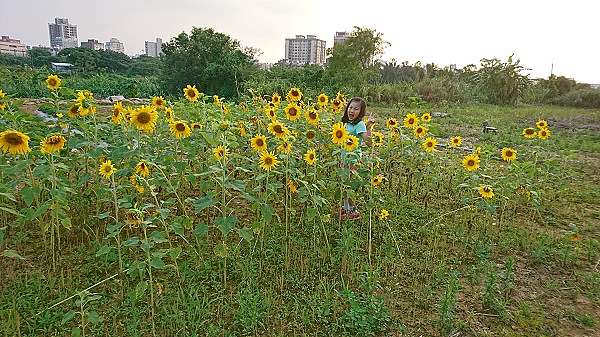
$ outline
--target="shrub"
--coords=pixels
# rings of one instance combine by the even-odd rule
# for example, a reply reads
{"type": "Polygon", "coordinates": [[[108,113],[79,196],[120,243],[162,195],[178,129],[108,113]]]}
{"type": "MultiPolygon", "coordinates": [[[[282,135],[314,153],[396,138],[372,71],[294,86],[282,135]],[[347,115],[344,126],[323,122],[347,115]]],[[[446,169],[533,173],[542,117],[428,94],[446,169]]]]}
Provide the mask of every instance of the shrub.
{"type": "Polygon", "coordinates": [[[596,89],[580,89],[578,90],[574,90],[563,95],[557,97],[552,100],[553,104],[568,106],[588,108],[600,108],[600,90],[596,89]]]}

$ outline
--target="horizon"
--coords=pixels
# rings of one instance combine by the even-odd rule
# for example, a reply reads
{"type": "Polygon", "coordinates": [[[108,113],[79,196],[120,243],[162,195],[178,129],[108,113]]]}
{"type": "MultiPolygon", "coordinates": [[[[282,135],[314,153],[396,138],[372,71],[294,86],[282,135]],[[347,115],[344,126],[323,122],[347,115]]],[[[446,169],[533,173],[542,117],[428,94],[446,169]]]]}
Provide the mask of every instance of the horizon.
{"type": "Polygon", "coordinates": [[[543,7],[514,0],[505,1],[494,7],[495,17],[489,17],[489,7],[484,8],[461,5],[478,3],[471,0],[463,0],[450,4],[435,0],[424,1],[431,6],[414,4],[389,4],[384,1],[375,1],[361,11],[353,11],[353,7],[364,7],[357,1],[333,2],[321,4],[314,0],[307,1],[295,16],[289,16],[289,7],[295,3],[288,0],[279,2],[260,0],[253,6],[231,0],[225,0],[218,4],[205,1],[181,0],[178,6],[166,7],[158,0],[136,0],[123,4],[110,0],[100,4],[89,1],[78,2],[63,0],[40,4],[30,0],[12,3],[8,0],[0,0],[0,34],[16,39],[29,46],[49,46],[48,23],[54,22],[54,18],[66,18],[78,28],[78,45],[92,38],[104,43],[114,37],[124,44],[126,54],[132,56],[144,53],[144,42],[162,38],[164,44],[182,32],[189,33],[193,27],[211,28],[240,42],[240,46],[258,48],[262,52],[256,57],[260,63],[275,63],[284,58],[285,39],[300,35],[315,35],[326,42],[326,48],[332,48],[335,31],[351,32],[354,26],[372,28],[383,34],[383,38],[391,44],[380,58],[385,61],[434,63],[442,68],[453,64],[461,68],[469,64],[479,65],[482,58],[497,58],[505,61],[512,53],[528,71],[524,71],[532,78],[547,78],[554,67],[553,75],[569,77],[583,83],[600,84],[600,68],[597,64],[600,46],[591,44],[587,35],[594,31],[593,14],[600,12],[600,4],[591,4],[578,0],[569,6],[557,1],[545,1],[543,7]],[[107,8],[117,8],[122,10],[101,15],[107,8]],[[381,12],[382,5],[391,9],[381,12]],[[411,30],[415,26],[418,30],[416,34],[411,30]],[[127,27],[123,29],[123,23],[128,21],[127,27]],[[285,19],[286,25],[278,24],[285,19]],[[513,8],[512,3],[521,5],[513,8]],[[254,18],[249,23],[247,17],[254,18]],[[513,15],[517,20],[510,21],[513,15]]]}

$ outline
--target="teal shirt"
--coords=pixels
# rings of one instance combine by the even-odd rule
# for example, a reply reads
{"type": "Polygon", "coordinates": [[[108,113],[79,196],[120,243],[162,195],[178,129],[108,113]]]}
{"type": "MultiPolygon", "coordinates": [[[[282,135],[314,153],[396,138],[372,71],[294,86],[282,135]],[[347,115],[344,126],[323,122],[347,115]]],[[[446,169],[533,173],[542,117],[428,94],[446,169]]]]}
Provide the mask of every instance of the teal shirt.
{"type": "Polygon", "coordinates": [[[367,127],[363,120],[355,124],[345,123],[345,127],[349,134],[353,135],[359,138],[359,146],[353,151],[349,153],[344,150],[343,149],[341,153],[342,161],[348,164],[356,164],[360,158],[362,154],[362,152],[360,148],[360,144],[362,144],[362,134],[367,132],[367,127]]]}

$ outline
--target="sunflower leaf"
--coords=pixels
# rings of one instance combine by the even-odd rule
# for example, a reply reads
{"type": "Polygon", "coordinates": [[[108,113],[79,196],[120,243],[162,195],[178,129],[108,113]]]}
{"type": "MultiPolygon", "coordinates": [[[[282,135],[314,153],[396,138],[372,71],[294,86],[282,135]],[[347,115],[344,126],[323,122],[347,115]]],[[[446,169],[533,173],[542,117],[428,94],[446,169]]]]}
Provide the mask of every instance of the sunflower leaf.
{"type": "Polygon", "coordinates": [[[192,203],[194,206],[195,210],[197,214],[201,213],[203,210],[213,205],[215,202],[212,195],[206,195],[204,196],[199,198],[193,199],[192,203]]]}
{"type": "Polygon", "coordinates": [[[231,231],[235,226],[237,219],[237,217],[233,216],[229,216],[225,217],[219,217],[215,219],[215,223],[221,232],[223,237],[225,238],[231,231]]]}
{"type": "Polygon", "coordinates": [[[21,260],[25,260],[25,258],[24,258],[14,250],[10,249],[6,250],[5,249],[2,253],[2,256],[10,258],[16,258],[21,260]]]}

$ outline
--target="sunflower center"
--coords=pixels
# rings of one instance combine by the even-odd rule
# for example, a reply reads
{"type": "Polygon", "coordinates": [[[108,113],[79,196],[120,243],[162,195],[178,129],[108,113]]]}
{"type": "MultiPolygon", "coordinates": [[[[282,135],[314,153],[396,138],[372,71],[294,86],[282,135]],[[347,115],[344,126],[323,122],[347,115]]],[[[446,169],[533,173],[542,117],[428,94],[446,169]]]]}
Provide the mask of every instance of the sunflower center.
{"type": "Polygon", "coordinates": [[[48,84],[51,86],[56,86],[57,84],[57,83],[56,79],[52,78],[51,77],[48,81],[48,84]]]}
{"type": "Polygon", "coordinates": [[[190,89],[187,92],[187,94],[188,96],[193,98],[193,96],[194,98],[196,94],[195,94],[194,90],[190,89]]]}
{"type": "Polygon", "coordinates": [[[309,139],[313,139],[315,135],[314,132],[310,131],[307,133],[307,138],[309,139]]]}
{"type": "Polygon", "coordinates": [[[256,141],[256,145],[259,147],[261,147],[265,144],[264,143],[262,139],[257,139],[256,141]]]}
{"type": "Polygon", "coordinates": [[[309,159],[312,160],[314,159],[314,154],[310,153],[312,154],[309,154],[309,159]]]}
{"type": "Polygon", "coordinates": [[[295,116],[297,111],[296,110],[295,108],[291,108],[289,109],[289,113],[291,116],[295,116]]]}
{"type": "Polygon", "coordinates": [[[264,159],[265,165],[269,166],[272,165],[273,161],[274,160],[270,157],[267,157],[264,159]]]}
{"type": "Polygon", "coordinates": [[[51,137],[50,139],[49,137],[48,144],[52,145],[56,145],[60,143],[60,141],[61,141],[59,137],[51,137]]]}
{"type": "Polygon", "coordinates": [[[111,167],[109,166],[105,166],[103,170],[105,173],[109,173],[111,171],[111,167]]]}
{"type": "Polygon", "coordinates": [[[185,129],[185,125],[182,123],[177,123],[175,127],[177,131],[182,132],[184,132],[186,128],[185,129]]]}
{"type": "Polygon", "coordinates": [[[276,131],[274,132],[278,134],[283,133],[283,130],[281,125],[275,125],[273,128],[273,130],[276,131]]]}
{"type": "MultiPolygon", "coordinates": [[[[411,117],[408,121],[409,124],[413,124],[414,123],[414,119],[412,118],[411,117]]],[[[394,124],[392,120],[391,122],[392,126],[394,124]]]]}
{"type": "Polygon", "coordinates": [[[15,133],[11,133],[7,135],[6,134],[5,141],[8,143],[13,146],[15,146],[20,145],[24,143],[23,139],[17,134],[15,133]]]}
{"type": "Polygon", "coordinates": [[[484,187],[483,190],[485,193],[489,193],[490,191],[489,187],[484,187]]]}
{"type": "Polygon", "coordinates": [[[475,161],[471,159],[467,162],[468,167],[469,166],[473,166],[475,165],[475,161]]]}
{"type": "Polygon", "coordinates": [[[510,151],[506,151],[506,156],[508,157],[512,157],[513,156],[513,152],[509,150],[510,151]]]}
{"type": "Polygon", "coordinates": [[[143,112],[139,114],[137,119],[139,123],[144,124],[150,122],[151,118],[150,114],[146,112],[143,112]]]}
{"type": "Polygon", "coordinates": [[[316,119],[316,113],[312,112],[309,113],[309,118],[313,120],[316,119]]]}
{"type": "Polygon", "coordinates": [[[325,97],[320,97],[320,101],[322,102],[325,102],[325,97]]]}
{"type": "Polygon", "coordinates": [[[433,145],[433,143],[432,142],[428,142],[427,145],[427,147],[432,147],[433,145]]]}
{"type": "Polygon", "coordinates": [[[534,131],[531,129],[527,129],[526,132],[528,134],[533,134],[534,131]]]}
{"type": "Polygon", "coordinates": [[[336,138],[342,138],[343,136],[343,131],[339,130],[337,130],[335,134],[336,138]]]}
{"type": "Polygon", "coordinates": [[[291,92],[292,96],[298,96],[299,95],[298,91],[294,90],[291,92]]]}

